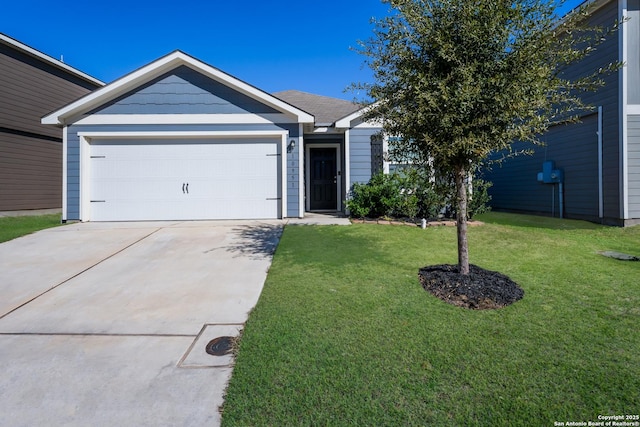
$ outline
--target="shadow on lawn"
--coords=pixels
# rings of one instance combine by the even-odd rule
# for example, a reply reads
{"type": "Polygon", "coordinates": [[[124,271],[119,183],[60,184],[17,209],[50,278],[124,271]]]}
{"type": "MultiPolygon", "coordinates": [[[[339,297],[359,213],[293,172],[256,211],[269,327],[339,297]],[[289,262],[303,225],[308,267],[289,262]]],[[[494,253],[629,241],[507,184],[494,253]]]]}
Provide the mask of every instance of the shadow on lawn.
{"type": "Polygon", "coordinates": [[[225,246],[225,250],[237,254],[236,256],[249,256],[253,259],[262,259],[273,255],[279,243],[283,229],[282,225],[264,224],[252,225],[242,226],[232,229],[237,236],[230,245],[225,246]]]}

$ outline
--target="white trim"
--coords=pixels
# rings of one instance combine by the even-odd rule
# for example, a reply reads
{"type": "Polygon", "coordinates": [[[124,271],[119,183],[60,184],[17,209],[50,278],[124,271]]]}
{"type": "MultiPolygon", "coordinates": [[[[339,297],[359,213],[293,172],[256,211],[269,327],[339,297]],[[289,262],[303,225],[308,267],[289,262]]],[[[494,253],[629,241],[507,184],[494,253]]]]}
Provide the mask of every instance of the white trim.
{"type": "MultiPolygon", "coordinates": [[[[281,193],[280,214],[281,218],[285,218],[287,214],[287,197],[286,150],[289,131],[220,131],[158,132],[78,132],[80,144],[80,221],[91,221],[90,208],[90,190],[89,185],[91,173],[90,169],[91,139],[98,139],[183,139],[206,138],[212,139],[223,138],[257,138],[261,137],[274,138],[280,137],[281,167],[280,171],[281,177],[281,193]]],[[[64,164],[66,165],[66,158],[64,164]]]]}
{"type": "Polygon", "coordinates": [[[627,104],[627,114],[630,115],[640,115],[640,105],[638,104],[627,104]]]}
{"type": "Polygon", "coordinates": [[[344,134],[344,148],[345,152],[344,156],[345,160],[344,170],[345,192],[345,198],[348,197],[351,185],[350,172],[350,142],[351,130],[347,129],[344,134]]]}
{"type": "Polygon", "coordinates": [[[355,120],[360,118],[367,110],[370,106],[367,106],[356,111],[340,119],[335,122],[335,128],[349,128],[353,127],[351,123],[355,120]]]}
{"type": "Polygon", "coordinates": [[[304,198],[305,190],[305,182],[304,178],[305,174],[305,153],[304,132],[303,125],[299,123],[298,154],[298,178],[299,218],[303,218],[305,211],[305,196],[304,198]]]}
{"type": "Polygon", "coordinates": [[[313,123],[315,117],[265,92],[194,58],[180,51],[175,51],[113,82],[42,118],[41,123],[46,124],[65,124],[67,120],[87,112],[153,79],[182,65],[189,67],[252,98],[294,117],[301,123],[313,123]]]}
{"type": "MultiPolygon", "coordinates": [[[[621,217],[624,220],[629,218],[628,193],[629,186],[628,175],[628,152],[627,127],[628,123],[627,116],[627,87],[628,81],[627,74],[628,70],[626,63],[628,58],[627,51],[628,47],[627,38],[627,33],[623,25],[619,30],[618,42],[619,41],[620,60],[624,64],[621,68],[619,76],[620,80],[619,89],[620,139],[619,143],[620,147],[620,179],[621,189],[620,193],[621,201],[621,217]]],[[[620,21],[627,15],[627,0],[620,0],[618,4],[619,17],[620,21]]]]}
{"type": "Polygon", "coordinates": [[[184,138],[220,138],[224,137],[237,138],[247,137],[274,136],[283,136],[285,139],[289,131],[268,130],[263,131],[168,131],[164,132],[160,131],[142,131],[138,132],[134,131],[130,132],[125,131],[119,132],[102,132],[96,131],[82,132],[78,132],[79,136],[88,138],[111,139],[115,139],[130,138],[134,139],[153,138],[169,139],[184,138]]]}
{"type": "Polygon", "coordinates": [[[284,219],[288,216],[287,207],[287,176],[286,171],[287,163],[286,158],[287,150],[287,141],[289,134],[288,130],[280,133],[281,137],[280,157],[281,161],[280,175],[281,181],[280,219],[284,219]]]}
{"type": "MultiPolygon", "coordinates": [[[[340,143],[319,143],[317,144],[311,144],[306,146],[306,151],[305,156],[310,160],[310,150],[316,148],[335,148],[336,152],[336,210],[341,212],[342,208],[341,186],[342,184],[342,174],[337,174],[338,171],[341,171],[341,162],[340,143]]],[[[309,163],[305,169],[305,184],[307,196],[305,200],[305,207],[306,211],[310,211],[310,172],[311,166],[309,163]]]]}
{"type": "Polygon", "coordinates": [[[79,194],[79,217],[82,222],[91,221],[90,202],[90,186],[89,184],[91,175],[90,166],[91,168],[90,155],[91,151],[90,142],[90,137],[82,135],[79,135],[80,149],[80,162],[79,167],[80,171],[79,194]]]}
{"type": "Polygon", "coordinates": [[[115,125],[128,124],[262,124],[285,123],[298,123],[295,119],[290,116],[283,114],[173,114],[102,114],[96,115],[94,114],[83,118],[73,123],[80,125],[96,125],[111,124],[115,125]]]}
{"type": "Polygon", "coordinates": [[[67,137],[68,131],[68,127],[64,125],[63,131],[62,154],[62,214],[61,221],[66,222],[68,218],[68,175],[67,177],[68,169],[68,142],[67,137]]]}
{"type": "MultiPolygon", "coordinates": [[[[364,114],[369,109],[377,103],[366,106],[340,119],[335,122],[335,128],[353,128],[352,122],[361,118],[364,114]]],[[[365,126],[361,127],[380,127],[383,125],[380,123],[376,123],[376,121],[370,121],[364,122],[364,121],[360,124],[365,126]]]]}
{"type": "Polygon", "coordinates": [[[335,123],[335,127],[338,128],[350,128],[351,126],[351,122],[356,119],[362,116],[363,112],[362,110],[358,110],[350,115],[336,121],[335,123]]]}
{"type": "Polygon", "coordinates": [[[98,86],[104,86],[105,83],[58,60],[37,50],[1,33],[0,34],[0,41],[10,45],[23,51],[30,55],[46,62],[56,67],[72,74],[98,86]]]}

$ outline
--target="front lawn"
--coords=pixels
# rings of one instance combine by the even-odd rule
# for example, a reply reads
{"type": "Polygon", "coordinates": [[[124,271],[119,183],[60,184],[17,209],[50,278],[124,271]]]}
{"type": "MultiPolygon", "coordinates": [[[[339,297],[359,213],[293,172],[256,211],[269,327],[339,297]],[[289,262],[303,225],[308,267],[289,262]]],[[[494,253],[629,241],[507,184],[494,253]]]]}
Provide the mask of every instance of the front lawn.
{"type": "Polygon", "coordinates": [[[48,215],[26,216],[4,217],[0,218],[0,243],[43,229],[61,225],[60,214],[46,214],[48,215]]]}
{"type": "Polygon", "coordinates": [[[639,414],[640,408],[640,262],[622,262],[597,255],[598,250],[614,250],[640,256],[640,228],[607,228],[583,222],[493,213],[480,217],[487,225],[469,228],[471,263],[507,274],[525,290],[524,299],[500,310],[473,311],[449,305],[420,288],[417,269],[427,265],[457,262],[455,227],[436,227],[425,230],[415,227],[356,224],[349,226],[286,226],[260,299],[245,328],[223,411],[223,426],[352,425],[356,426],[407,425],[553,426],[555,422],[598,421],[598,415],[639,414]]]}

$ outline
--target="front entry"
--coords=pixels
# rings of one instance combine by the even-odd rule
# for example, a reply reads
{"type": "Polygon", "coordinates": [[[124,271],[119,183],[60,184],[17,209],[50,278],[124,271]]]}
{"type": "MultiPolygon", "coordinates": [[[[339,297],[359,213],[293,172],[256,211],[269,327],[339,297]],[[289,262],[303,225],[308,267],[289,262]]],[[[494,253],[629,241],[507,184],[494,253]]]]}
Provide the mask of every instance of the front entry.
{"type": "Polygon", "coordinates": [[[309,152],[310,180],[310,210],[337,210],[337,169],[336,148],[331,147],[329,148],[310,148],[309,152]]]}

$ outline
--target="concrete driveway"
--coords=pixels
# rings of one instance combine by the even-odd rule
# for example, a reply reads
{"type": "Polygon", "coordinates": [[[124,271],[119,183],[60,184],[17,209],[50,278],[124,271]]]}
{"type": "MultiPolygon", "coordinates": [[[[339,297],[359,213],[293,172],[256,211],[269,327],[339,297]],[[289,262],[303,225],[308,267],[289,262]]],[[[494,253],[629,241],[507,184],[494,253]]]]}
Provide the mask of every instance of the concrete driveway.
{"type": "Polygon", "coordinates": [[[284,224],[280,221],[244,222],[105,223],[72,224],[39,232],[0,245],[0,425],[15,426],[57,425],[86,426],[135,426],[152,425],[189,426],[218,425],[220,421],[219,407],[232,369],[232,356],[214,356],[206,353],[207,344],[216,337],[237,335],[258,299],[284,224]]]}

